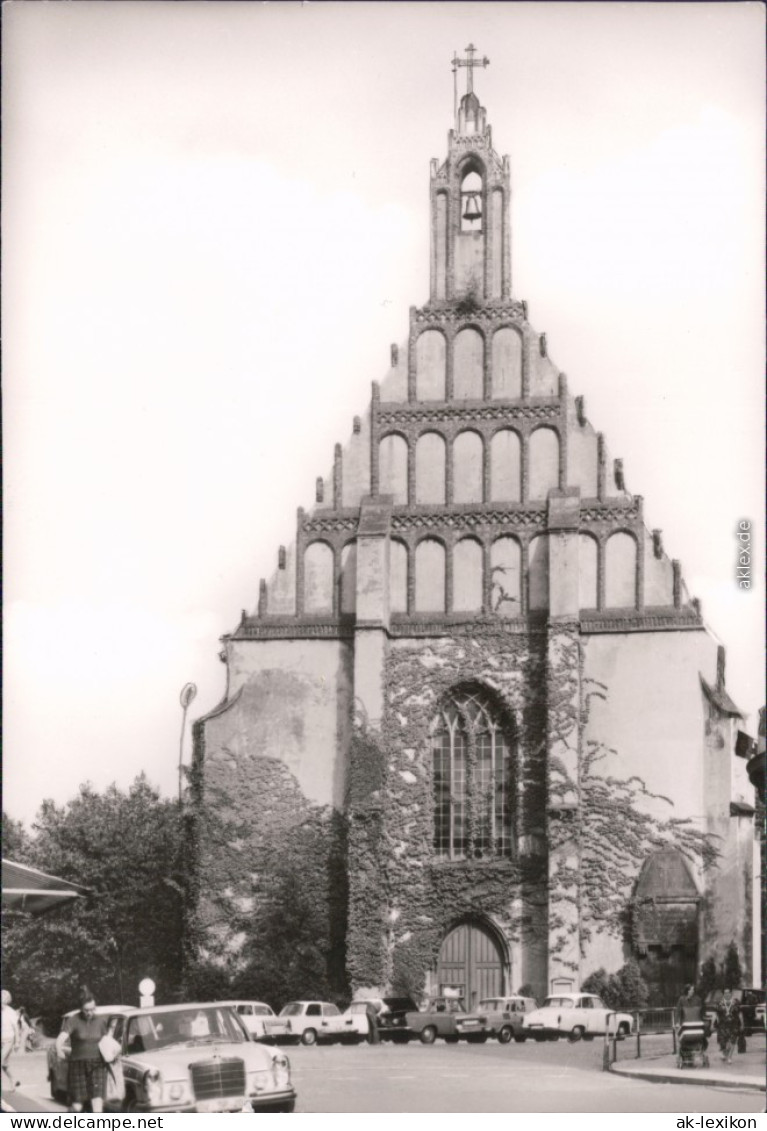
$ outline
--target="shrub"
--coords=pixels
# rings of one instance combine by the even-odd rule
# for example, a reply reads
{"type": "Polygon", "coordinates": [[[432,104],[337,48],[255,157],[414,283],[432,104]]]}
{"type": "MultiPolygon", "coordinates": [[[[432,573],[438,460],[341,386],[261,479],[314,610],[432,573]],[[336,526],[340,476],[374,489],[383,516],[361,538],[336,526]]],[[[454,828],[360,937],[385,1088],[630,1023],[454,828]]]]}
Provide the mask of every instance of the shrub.
{"type": "Polygon", "coordinates": [[[649,999],[649,989],[636,962],[630,959],[617,973],[607,974],[604,968],[600,968],[585,979],[582,985],[583,992],[599,995],[609,1009],[630,1011],[645,1008],[649,999]]]}

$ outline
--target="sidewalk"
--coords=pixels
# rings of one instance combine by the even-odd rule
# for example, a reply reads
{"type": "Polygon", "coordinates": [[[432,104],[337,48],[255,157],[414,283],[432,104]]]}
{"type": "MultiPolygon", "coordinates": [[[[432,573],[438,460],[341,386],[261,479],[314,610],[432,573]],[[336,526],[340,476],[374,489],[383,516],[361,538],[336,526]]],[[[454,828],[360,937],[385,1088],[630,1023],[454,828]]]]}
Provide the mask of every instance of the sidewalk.
{"type": "Polygon", "coordinates": [[[12,1076],[19,1081],[19,1087],[13,1092],[2,1091],[2,1110],[23,1112],[50,1111],[35,1097],[48,1095],[46,1052],[43,1049],[32,1053],[12,1055],[10,1069],[12,1076]]]}
{"type": "Polygon", "coordinates": [[[709,1050],[710,1068],[676,1068],[676,1056],[672,1053],[644,1056],[640,1059],[625,1059],[617,1061],[610,1066],[610,1070],[619,1075],[658,1082],[680,1083],[704,1086],[710,1086],[765,1092],[765,1051],[763,1043],[755,1050],[733,1056],[732,1062],[728,1064],[721,1060],[715,1042],[711,1042],[709,1050]]]}

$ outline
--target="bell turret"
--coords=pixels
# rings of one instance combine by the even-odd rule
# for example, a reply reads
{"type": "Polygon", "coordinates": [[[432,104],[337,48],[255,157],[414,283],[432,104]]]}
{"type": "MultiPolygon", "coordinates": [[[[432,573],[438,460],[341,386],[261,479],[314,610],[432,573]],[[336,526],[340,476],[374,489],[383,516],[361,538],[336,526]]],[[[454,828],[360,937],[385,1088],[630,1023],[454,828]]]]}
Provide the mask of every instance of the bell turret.
{"type": "Polygon", "coordinates": [[[453,71],[457,81],[458,68],[467,68],[467,89],[458,103],[457,89],[454,96],[455,127],[448,134],[448,157],[441,166],[433,159],[431,171],[431,302],[450,302],[471,297],[476,303],[509,300],[511,292],[509,210],[510,192],[509,158],[501,158],[494,152],[486,112],[473,89],[473,69],[489,65],[487,57],[477,58],[474,45],[468,45],[465,58],[453,57],[453,71]]]}

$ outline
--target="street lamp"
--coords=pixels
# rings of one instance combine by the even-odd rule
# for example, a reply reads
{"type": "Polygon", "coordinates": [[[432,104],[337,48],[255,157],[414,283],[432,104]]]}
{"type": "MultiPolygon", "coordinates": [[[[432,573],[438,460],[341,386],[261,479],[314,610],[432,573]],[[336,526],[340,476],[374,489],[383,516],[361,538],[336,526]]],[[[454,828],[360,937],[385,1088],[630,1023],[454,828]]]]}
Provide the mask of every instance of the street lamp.
{"type": "Polygon", "coordinates": [[[180,806],[182,802],[183,766],[183,749],[187,710],[197,693],[197,689],[195,683],[189,682],[182,689],[180,695],[180,702],[183,710],[182,715],[182,723],[180,741],[178,776],[179,802],[180,806]]]}

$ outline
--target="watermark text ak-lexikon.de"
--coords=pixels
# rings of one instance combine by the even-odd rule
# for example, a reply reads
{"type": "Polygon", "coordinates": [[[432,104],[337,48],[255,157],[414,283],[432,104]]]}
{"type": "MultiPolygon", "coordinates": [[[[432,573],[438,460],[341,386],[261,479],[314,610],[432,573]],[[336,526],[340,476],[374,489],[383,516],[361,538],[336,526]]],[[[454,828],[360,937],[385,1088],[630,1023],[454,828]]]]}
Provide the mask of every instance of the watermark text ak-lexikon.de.
{"type": "Polygon", "coordinates": [[[752,577],[751,571],[752,561],[752,522],[748,519],[742,519],[738,522],[736,537],[738,546],[736,572],[736,579],[739,589],[750,590],[752,577]]]}

